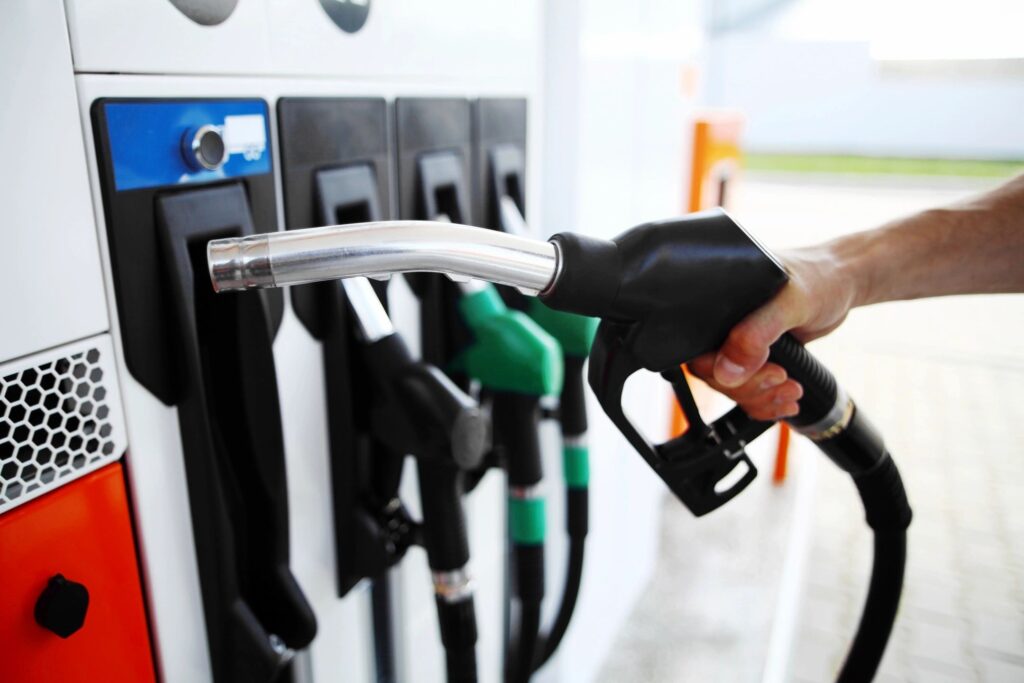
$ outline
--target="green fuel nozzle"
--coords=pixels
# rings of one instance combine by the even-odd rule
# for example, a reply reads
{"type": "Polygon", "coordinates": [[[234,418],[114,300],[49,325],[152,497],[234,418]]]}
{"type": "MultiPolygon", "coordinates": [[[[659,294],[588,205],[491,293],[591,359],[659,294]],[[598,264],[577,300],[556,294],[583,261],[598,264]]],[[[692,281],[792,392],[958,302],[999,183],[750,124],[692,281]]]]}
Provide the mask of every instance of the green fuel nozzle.
{"type": "Polygon", "coordinates": [[[474,337],[474,341],[453,360],[453,368],[464,372],[490,390],[510,392],[538,397],[558,395],[562,388],[564,372],[561,350],[556,340],[527,315],[507,307],[493,285],[487,284],[463,294],[458,303],[464,321],[474,337]]]}

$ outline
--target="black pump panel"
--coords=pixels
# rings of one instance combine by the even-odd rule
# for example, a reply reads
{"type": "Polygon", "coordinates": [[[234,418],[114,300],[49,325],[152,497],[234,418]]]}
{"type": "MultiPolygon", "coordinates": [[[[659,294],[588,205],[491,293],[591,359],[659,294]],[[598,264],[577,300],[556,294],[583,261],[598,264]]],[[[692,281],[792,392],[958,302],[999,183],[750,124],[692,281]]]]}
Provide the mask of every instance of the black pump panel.
{"type": "Polygon", "coordinates": [[[473,174],[474,180],[473,209],[478,225],[496,229],[500,227],[499,201],[502,196],[509,196],[514,200],[521,213],[525,216],[525,183],[527,128],[527,100],[522,98],[482,98],[475,101],[473,107],[473,174]]]}
{"type": "Polygon", "coordinates": [[[417,163],[418,196],[420,200],[421,208],[418,213],[423,219],[432,220],[441,215],[447,216],[451,222],[465,224],[469,222],[469,193],[463,165],[460,157],[456,152],[447,150],[426,153],[420,156],[417,163]]]}
{"type": "MultiPolygon", "coordinates": [[[[472,150],[471,129],[471,109],[469,100],[450,98],[399,98],[395,103],[398,170],[399,216],[404,219],[430,219],[420,191],[422,186],[421,167],[424,158],[440,152],[447,152],[451,154],[459,170],[460,180],[454,191],[462,195],[461,201],[465,203],[465,214],[459,217],[462,222],[473,224],[472,207],[468,205],[472,150]]],[[[444,186],[434,183],[435,188],[444,186]]]]}
{"type": "MultiPolygon", "coordinates": [[[[353,221],[343,218],[364,217],[357,212],[366,211],[365,220],[384,220],[390,218],[388,106],[383,98],[281,98],[277,104],[285,203],[286,230],[353,221]],[[317,188],[317,174],[334,170],[363,174],[361,190],[374,205],[362,207],[356,199],[321,217],[321,202],[317,188]]],[[[304,285],[291,288],[294,307],[301,321],[316,338],[323,337],[315,295],[324,288],[304,285]]],[[[343,182],[340,191],[352,193],[351,186],[343,182]]]]}
{"type": "MultiPolygon", "coordinates": [[[[454,222],[473,224],[474,218],[471,199],[472,163],[472,125],[471,106],[468,100],[450,98],[399,98],[395,105],[399,207],[399,216],[404,219],[434,220],[442,212],[454,222]]],[[[469,339],[469,332],[465,329],[455,305],[459,289],[442,275],[416,274],[406,277],[421,302],[421,343],[424,360],[444,369],[469,339]]],[[[468,385],[465,377],[453,377],[465,389],[468,385]]]]}
{"type": "Polygon", "coordinates": [[[285,202],[286,228],[293,229],[321,225],[315,189],[317,171],[356,165],[368,166],[375,180],[377,197],[382,219],[390,218],[388,168],[389,157],[388,108],[383,98],[282,98],[277,105],[282,159],[281,163],[286,195],[285,202]]]}
{"type": "MultiPolygon", "coordinates": [[[[169,304],[163,284],[155,225],[155,200],[158,195],[190,187],[207,186],[232,179],[242,186],[248,198],[254,232],[271,232],[277,229],[271,154],[266,123],[268,110],[263,100],[201,100],[99,99],[91,105],[115,291],[127,364],[131,375],[168,406],[174,402],[178,374],[173,364],[174,346],[165,312],[169,304]],[[181,141],[207,123],[226,128],[229,118],[252,138],[244,148],[227,149],[227,160],[219,171],[193,170],[181,141]],[[263,133],[253,130],[262,116],[263,133]]],[[[278,291],[268,297],[275,334],[283,316],[283,297],[278,291]]]]}
{"type": "Polygon", "coordinates": [[[242,296],[217,296],[211,288],[206,263],[207,241],[275,230],[275,209],[266,106],[261,100],[99,100],[92,107],[118,310],[129,370],[155,397],[177,408],[213,677],[217,682],[277,681],[288,665],[283,650],[308,646],[316,632],[316,619],[289,568],[288,510],[282,433],[272,346],[282,309],[282,299],[269,292],[242,296]],[[226,141],[224,163],[216,170],[196,170],[186,155],[193,149],[181,143],[203,126],[213,126],[226,141]]]}
{"type": "MultiPolygon", "coordinates": [[[[342,283],[328,282],[292,287],[293,302],[306,328],[322,342],[329,428],[338,595],[344,595],[363,579],[379,576],[404,553],[402,538],[388,538],[389,521],[400,527],[406,522],[399,516],[388,521],[378,514],[397,493],[403,454],[384,456],[372,441],[369,410],[370,382],[342,283]]],[[[389,143],[386,102],[382,99],[348,98],[283,98],[278,103],[287,229],[294,229],[330,224],[389,219],[390,215],[388,184],[389,143]]],[[[384,283],[377,283],[378,296],[386,303],[384,283]]]]}

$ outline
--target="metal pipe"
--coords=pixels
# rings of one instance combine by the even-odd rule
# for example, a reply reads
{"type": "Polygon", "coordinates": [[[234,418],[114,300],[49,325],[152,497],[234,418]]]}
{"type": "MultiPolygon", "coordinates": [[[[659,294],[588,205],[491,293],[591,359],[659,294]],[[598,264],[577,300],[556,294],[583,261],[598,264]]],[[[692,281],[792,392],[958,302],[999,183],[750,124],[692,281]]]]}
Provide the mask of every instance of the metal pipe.
{"type": "Polygon", "coordinates": [[[401,272],[442,272],[455,280],[473,278],[516,287],[527,294],[535,295],[546,290],[558,274],[559,256],[554,243],[510,235],[493,230],[433,221],[381,221],[289,231],[210,241],[207,251],[209,270],[214,289],[220,291],[282,286],[360,276],[379,277],[401,272]]]}
{"type": "Polygon", "coordinates": [[[499,214],[502,228],[506,233],[526,237],[530,237],[532,233],[517,205],[513,199],[506,194],[499,199],[499,214]]]}
{"type": "Polygon", "coordinates": [[[395,328],[384,307],[370,283],[365,277],[342,279],[342,284],[356,319],[360,335],[365,343],[374,343],[395,333],[395,328]]]}
{"type": "MultiPolygon", "coordinates": [[[[490,286],[487,282],[480,280],[466,278],[457,280],[460,291],[464,294],[473,294],[483,290],[490,286]]],[[[452,224],[450,217],[443,212],[432,218],[433,221],[448,224],[452,224]]]]}

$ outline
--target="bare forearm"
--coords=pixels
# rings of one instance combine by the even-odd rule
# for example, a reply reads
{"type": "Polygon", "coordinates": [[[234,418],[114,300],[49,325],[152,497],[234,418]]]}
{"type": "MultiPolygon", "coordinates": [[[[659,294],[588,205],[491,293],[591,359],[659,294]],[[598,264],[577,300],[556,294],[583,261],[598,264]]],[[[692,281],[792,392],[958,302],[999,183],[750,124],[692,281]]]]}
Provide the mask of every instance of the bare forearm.
{"type": "Polygon", "coordinates": [[[876,229],[839,238],[826,246],[840,270],[854,285],[854,305],[955,294],[1024,292],[1024,174],[994,191],[959,205],[927,211],[888,223],[876,229]]]}

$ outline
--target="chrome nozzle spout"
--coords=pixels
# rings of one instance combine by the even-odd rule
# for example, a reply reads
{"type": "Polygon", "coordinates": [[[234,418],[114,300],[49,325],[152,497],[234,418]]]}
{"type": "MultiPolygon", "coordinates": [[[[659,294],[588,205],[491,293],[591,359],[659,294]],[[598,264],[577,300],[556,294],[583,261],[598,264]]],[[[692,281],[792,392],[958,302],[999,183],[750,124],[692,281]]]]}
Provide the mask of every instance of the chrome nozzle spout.
{"type": "Polygon", "coordinates": [[[231,291],[275,286],[273,275],[270,266],[268,238],[264,233],[240,238],[213,240],[207,246],[208,267],[212,283],[215,291],[231,291]]]}
{"type": "Polygon", "coordinates": [[[455,280],[478,279],[515,287],[529,294],[539,294],[551,285],[558,273],[558,254],[555,244],[487,229],[435,221],[379,221],[214,240],[209,243],[207,251],[210,276],[215,290],[224,291],[282,286],[360,276],[378,277],[405,272],[442,272],[455,280]]]}

